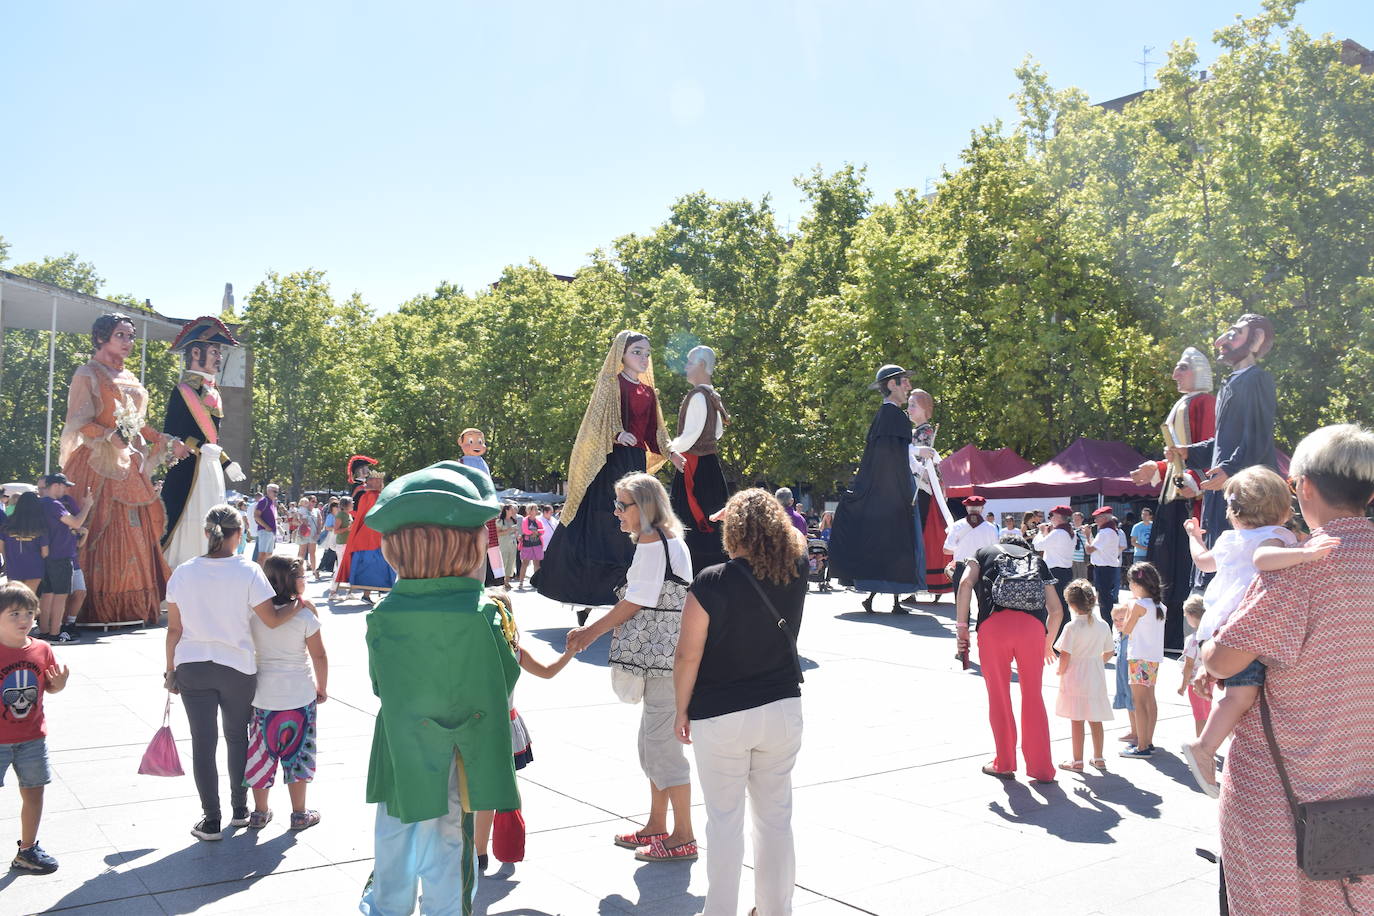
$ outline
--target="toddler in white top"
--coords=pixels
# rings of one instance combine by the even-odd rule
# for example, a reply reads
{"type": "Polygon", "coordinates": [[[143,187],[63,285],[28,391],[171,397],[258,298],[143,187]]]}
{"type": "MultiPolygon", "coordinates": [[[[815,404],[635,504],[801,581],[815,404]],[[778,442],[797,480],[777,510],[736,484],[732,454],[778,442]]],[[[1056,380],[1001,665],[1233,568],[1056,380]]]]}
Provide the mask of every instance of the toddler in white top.
{"type": "Polygon", "coordinates": [[[1072,759],[1059,764],[1060,769],[1082,773],[1085,721],[1091,733],[1093,753],[1090,763],[1098,769],[1106,769],[1103,755],[1104,723],[1113,719],[1112,707],[1108,697],[1104,672],[1104,662],[1114,654],[1111,628],[1095,612],[1097,596],[1092,584],[1083,578],[1070,582],[1065,588],[1065,599],[1074,617],[1064,628],[1054,646],[1059,653],[1058,672],[1060,682],[1055,711],[1057,715],[1071,720],[1072,759]]]}
{"type": "MultiPolygon", "coordinates": [[[[1197,634],[1199,645],[1212,637],[1238,608],[1245,593],[1259,571],[1274,571],[1324,558],[1339,542],[1338,538],[1319,536],[1298,547],[1295,536],[1284,525],[1292,515],[1290,489],[1281,476],[1266,467],[1254,466],[1240,471],[1226,483],[1227,518],[1234,528],[1222,533],[1209,551],[1202,540],[1206,532],[1191,518],[1185,524],[1194,563],[1200,571],[1216,573],[1203,594],[1205,608],[1197,634]]],[[[1214,705],[1197,740],[1184,745],[1181,752],[1201,790],[1213,798],[1219,797],[1219,787],[1215,779],[1215,754],[1243,716],[1255,702],[1265,679],[1265,667],[1257,659],[1236,675],[1224,680],[1224,696],[1214,705]]],[[[1210,696],[1210,686],[1200,680],[1199,694],[1210,696]]]]}
{"type": "Polygon", "coordinates": [[[280,764],[292,805],[290,830],[303,830],[320,822],[319,812],[306,808],[306,787],[315,774],[317,705],[327,700],[327,658],[314,605],[302,596],[306,576],[302,559],[274,556],[267,559],[264,570],[274,592],[273,604],[278,613],[296,612],[290,620],[272,630],[253,617],[251,624],[257,662],[257,683],[249,729],[249,746],[244,783],[253,790],[254,804],[248,827],[261,830],[273,817],[267,798],[280,764]]]}

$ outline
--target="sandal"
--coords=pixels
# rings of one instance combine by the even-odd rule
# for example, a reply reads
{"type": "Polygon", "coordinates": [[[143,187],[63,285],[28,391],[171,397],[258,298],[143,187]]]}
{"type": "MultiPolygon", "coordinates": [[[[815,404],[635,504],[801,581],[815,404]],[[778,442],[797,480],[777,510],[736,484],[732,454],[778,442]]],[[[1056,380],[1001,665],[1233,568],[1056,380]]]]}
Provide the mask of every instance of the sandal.
{"type": "Polygon", "coordinates": [[[1007,780],[1014,779],[1015,775],[1015,771],[999,771],[995,769],[993,763],[988,763],[981,768],[981,772],[987,775],[993,776],[1000,779],[1007,780]]]}
{"type": "Polygon", "coordinates": [[[308,809],[301,812],[293,812],[290,818],[290,825],[289,829],[293,831],[298,831],[310,828],[318,824],[321,818],[317,810],[308,809]]]}
{"type": "Polygon", "coordinates": [[[673,847],[668,847],[664,845],[663,837],[656,837],[647,845],[636,850],[635,860],[644,862],[667,861],[695,861],[698,857],[697,847],[694,841],[688,841],[673,847]]]}
{"type": "Polygon", "coordinates": [[[273,818],[273,812],[269,809],[264,811],[260,810],[255,810],[250,813],[247,825],[249,829],[261,829],[267,825],[273,818]]]}
{"type": "Polygon", "coordinates": [[[1106,770],[1105,759],[1104,757],[1092,757],[1089,762],[1092,766],[1100,770],[1106,770]]]}
{"type": "Polygon", "coordinates": [[[1081,759],[1079,760],[1065,761],[1058,764],[1058,768],[1063,770],[1075,772],[1084,772],[1084,763],[1081,759]]]}
{"type": "Polygon", "coordinates": [[[646,833],[632,832],[626,834],[616,835],[613,841],[615,846],[633,850],[637,850],[641,847],[651,844],[656,840],[662,840],[668,837],[668,833],[646,833]]]}

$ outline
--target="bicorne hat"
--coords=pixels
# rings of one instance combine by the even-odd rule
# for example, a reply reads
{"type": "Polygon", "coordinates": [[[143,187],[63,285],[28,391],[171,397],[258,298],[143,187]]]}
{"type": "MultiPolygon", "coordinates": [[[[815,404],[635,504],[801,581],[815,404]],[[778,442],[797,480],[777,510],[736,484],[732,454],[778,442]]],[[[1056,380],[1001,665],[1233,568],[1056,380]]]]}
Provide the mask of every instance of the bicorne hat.
{"type": "Polygon", "coordinates": [[[240,343],[221,320],[212,316],[201,316],[187,322],[169,348],[173,351],[181,351],[196,343],[216,344],[222,346],[239,347],[240,343]]]}

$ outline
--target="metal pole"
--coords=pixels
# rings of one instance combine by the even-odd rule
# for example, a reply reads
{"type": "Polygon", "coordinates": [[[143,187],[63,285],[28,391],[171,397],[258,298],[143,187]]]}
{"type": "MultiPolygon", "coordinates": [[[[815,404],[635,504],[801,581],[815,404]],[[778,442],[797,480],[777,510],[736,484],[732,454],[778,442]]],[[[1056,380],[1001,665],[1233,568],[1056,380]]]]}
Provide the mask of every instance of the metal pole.
{"type": "Polygon", "coordinates": [[[146,364],[146,354],[148,343],[148,322],[146,317],[143,322],[142,335],[142,345],[140,355],[140,370],[139,377],[140,385],[144,383],[146,364]]]}
{"type": "Polygon", "coordinates": [[[47,405],[46,416],[45,457],[44,475],[51,473],[52,418],[53,406],[55,362],[55,345],[57,322],[57,298],[54,294],[51,298],[51,322],[48,367],[47,405]]]}
{"type": "Polygon", "coordinates": [[[3,376],[5,335],[3,313],[4,281],[0,278],[0,393],[3,393],[3,376]]]}

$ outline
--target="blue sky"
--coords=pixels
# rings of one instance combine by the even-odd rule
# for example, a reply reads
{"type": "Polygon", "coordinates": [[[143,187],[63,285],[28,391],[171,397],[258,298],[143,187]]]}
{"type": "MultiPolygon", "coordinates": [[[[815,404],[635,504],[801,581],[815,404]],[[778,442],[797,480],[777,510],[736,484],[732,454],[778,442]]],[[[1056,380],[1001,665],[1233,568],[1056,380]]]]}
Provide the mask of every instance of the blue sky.
{"type": "MultiPolygon", "coordinates": [[[[503,265],[537,259],[556,272],[575,272],[592,249],[658,224],[675,197],[701,188],[715,197],[757,199],[770,193],[782,225],[803,215],[791,178],[812,168],[866,163],[877,200],[934,179],[980,123],[1013,116],[1014,68],[1028,52],[1041,62],[1055,85],[1078,85],[1096,102],[1140,89],[1142,46],[1161,62],[1171,42],[1193,36],[1209,61],[1213,29],[1258,9],[1258,0],[1161,0],[1148,4],[990,0],[895,2],[496,2],[61,2],[0,5],[0,229],[16,262],[72,250],[96,264],[109,292],[135,294],[166,314],[189,317],[217,307],[224,282],[232,282],[241,301],[267,270],[325,269],[337,296],[357,291],[381,312],[446,280],[474,289],[496,278],[503,265]]],[[[1374,4],[1366,0],[1311,0],[1298,10],[1302,26],[1374,47],[1374,4]]]]}

